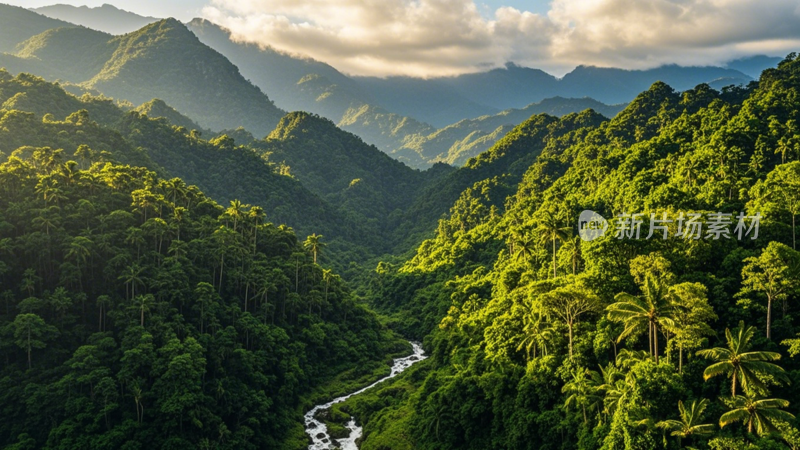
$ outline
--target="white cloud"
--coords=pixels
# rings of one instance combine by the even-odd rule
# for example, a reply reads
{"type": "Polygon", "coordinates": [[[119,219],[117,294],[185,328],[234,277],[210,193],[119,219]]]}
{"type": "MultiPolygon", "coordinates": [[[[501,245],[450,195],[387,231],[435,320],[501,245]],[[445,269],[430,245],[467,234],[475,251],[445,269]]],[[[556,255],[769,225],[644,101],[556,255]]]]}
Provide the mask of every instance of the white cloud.
{"type": "Polygon", "coordinates": [[[486,19],[473,0],[214,0],[203,11],[204,17],[234,31],[235,38],[309,56],[329,63],[345,72],[363,75],[399,75],[432,76],[456,74],[499,66],[508,61],[561,73],[578,64],[640,68],[666,63],[693,64],[716,64],[738,56],[762,52],[781,54],[800,48],[800,8],[795,0],[771,0],[765,3],[746,0],[553,0],[547,16],[505,7],[497,9],[492,18],[486,19]]]}
{"type": "Polygon", "coordinates": [[[552,55],[554,59],[576,63],[633,67],[650,67],[661,63],[706,64],[721,63],[733,57],[755,52],[784,53],[800,46],[800,16],[794,13],[797,8],[797,0],[771,0],[765,3],[748,0],[555,0],[548,17],[562,31],[555,39],[552,55]]]}

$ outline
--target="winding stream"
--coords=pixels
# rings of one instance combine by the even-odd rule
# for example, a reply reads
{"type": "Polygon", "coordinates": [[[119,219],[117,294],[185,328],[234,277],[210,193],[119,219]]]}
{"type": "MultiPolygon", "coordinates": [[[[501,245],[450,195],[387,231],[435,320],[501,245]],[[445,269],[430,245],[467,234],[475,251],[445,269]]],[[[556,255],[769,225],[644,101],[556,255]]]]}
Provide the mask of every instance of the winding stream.
{"type": "Polygon", "coordinates": [[[406,357],[394,359],[390,374],[370,385],[350,394],[336,398],[328,403],[316,405],[304,415],[306,433],[311,437],[312,442],[309,446],[308,450],[329,450],[338,448],[342,450],[359,450],[355,442],[362,435],[362,427],[357,425],[352,417],[346,426],[350,431],[350,435],[346,438],[339,439],[335,441],[330,438],[326,425],[314,417],[318,412],[329,409],[332,405],[342,402],[353,396],[361,393],[386,380],[394,377],[412,365],[426,358],[420,344],[411,341],[413,353],[406,357]]]}

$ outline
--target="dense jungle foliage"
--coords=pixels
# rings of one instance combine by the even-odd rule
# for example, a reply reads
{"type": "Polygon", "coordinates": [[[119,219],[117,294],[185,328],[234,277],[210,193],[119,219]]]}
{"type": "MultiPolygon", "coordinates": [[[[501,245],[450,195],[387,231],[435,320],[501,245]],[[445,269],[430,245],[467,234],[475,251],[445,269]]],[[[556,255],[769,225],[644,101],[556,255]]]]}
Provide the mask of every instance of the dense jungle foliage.
{"type": "Polygon", "coordinates": [[[750,86],[716,91],[703,84],[681,94],[657,82],[612,120],[575,127],[573,116],[559,120],[536,115],[503,139],[510,149],[538,122],[549,121],[564,132],[550,133],[518,185],[509,186],[501,176],[488,178],[463,191],[448,216],[440,220],[435,238],[422,242],[412,259],[400,264],[380,263],[372,276],[370,299],[377,308],[392,312],[394,328],[423,340],[432,357],[391,383],[335,408],[366,421],[363,449],[640,449],[673,448],[752,449],[800,448],[797,419],[799,375],[800,256],[796,242],[796,217],[800,212],[800,60],[793,54],[750,86]],[[578,215],[585,210],[595,211],[610,220],[608,232],[597,240],[583,241],[578,235],[578,215]],[[625,214],[642,213],[639,238],[619,233],[625,214]],[[700,234],[691,234],[688,218],[699,213],[700,234]],[[513,187],[513,196],[497,195],[513,187]],[[720,227],[730,235],[714,233],[720,227]]]}
{"type": "Polygon", "coordinates": [[[317,115],[297,111],[284,116],[221,55],[209,53],[213,75],[183,83],[196,59],[154,85],[126,83],[145,79],[152,62],[169,60],[183,48],[202,45],[179,21],[165,20],[119,38],[81,28],[59,28],[37,35],[0,60],[66,83],[0,70],[0,441],[6,449],[303,448],[302,409],[386,374],[386,359],[408,350],[397,335],[422,341],[430,357],[393,380],[333,408],[326,418],[339,429],[353,415],[364,427],[361,449],[800,449],[800,425],[794,415],[800,404],[800,254],[796,247],[800,206],[800,61],[794,53],[751,85],[714,90],[706,83],[681,93],[658,81],[610,120],[592,109],[559,117],[536,113],[458,169],[440,163],[425,171],[411,169],[317,115]],[[578,237],[578,216],[587,209],[609,219],[607,233],[591,242],[578,237]],[[57,50],[82,39],[93,43],[81,67],[61,67],[57,61],[74,57],[57,50]],[[237,86],[216,111],[192,93],[197,90],[221,92],[230,84],[237,86]],[[125,97],[114,100],[97,94],[100,87],[125,97]],[[249,128],[202,130],[244,124],[249,128]]]}

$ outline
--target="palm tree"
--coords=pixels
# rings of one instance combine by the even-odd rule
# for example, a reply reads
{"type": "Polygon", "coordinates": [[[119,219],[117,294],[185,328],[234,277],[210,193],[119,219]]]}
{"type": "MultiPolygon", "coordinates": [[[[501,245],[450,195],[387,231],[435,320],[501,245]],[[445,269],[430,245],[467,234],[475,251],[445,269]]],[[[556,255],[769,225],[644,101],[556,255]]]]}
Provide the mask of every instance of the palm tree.
{"type": "Polygon", "coordinates": [[[98,331],[100,332],[104,331],[105,327],[105,320],[108,307],[112,305],[111,298],[107,295],[101,295],[97,298],[96,302],[99,309],[98,324],[98,331]]]}
{"type": "Polygon", "coordinates": [[[719,347],[697,351],[697,355],[715,361],[704,370],[704,379],[707,380],[718,375],[725,374],[732,377],[731,396],[735,398],[737,381],[746,392],[753,392],[754,387],[765,391],[766,387],[758,377],[757,373],[767,374],[779,379],[788,381],[785,371],[779,366],[770,362],[779,360],[781,355],[775,352],[759,351],[748,351],[750,347],[750,342],[757,328],[751,326],[746,327],[741,320],[733,333],[727,327],[725,332],[727,343],[727,348],[719,347]]]}
{"type": "Polygon", "coordinates": [[[605,388],[606,395],[604,401],[605,409],[605,413],[610,416],[614,414],[616,410],[623,406],[634,393],[636,386],[635,378],[630,376],[624,379],[618,379],[613,382],[613,384],[605,388]]]}
{"type": "Polygon", "coordinates": [[[225,211],[225,215],[229,217],[233,220],[233,231],[236,232],[237,230],[237,225],[244,217],[244,209],[250,206],[244,204],[239,200],[237,199],[230,201],[230,206],[225,211]]]}
{"type": "Polygon", "coordinates": [[[253,254],[255,255],[257,247],[258,228],[262,223],[266,215],[262,207],[258,206],[254,206],[250,208],[248,215],[253,223],[253,235],[252,244],[253,254]]]}
{"type": "Polygon", "coordinates": [[[714,430],[714,425],[710,424],[699,424],[706,408],[710,402],[706,398],[699,401],[694,400],[688,410],[680,400],[678,405],[680,420],[667,420],[656,423],[656,427],[672,432],[671,435],[678,437],[678,447],[681,448],[681,439],[694,436],[700,436],[712,434],[714,430]]]}
{"type": "Polygon", "coordinates": [[[181,225],[184,220],[186,215],[188,211],[185,207],[178,206],[173,209],[173,225],[177,233],[175,239],[180,240],[181,225]]]}
{"type": "Polygon", "coordinates": [[[137,248],[137,259],[139,258],[141,246],[145,243],[144,232],[141,228],[135,227],[129,227],[126,232],[125,243],[133,245],[135,244],[137,248]]]}
{"type": "Polygon", "coordinates": [[[610,399],[609,395],[617,389],[617,382],[622,381],[624,377],[622,373],[613,363],[609,362],[606,367],[599,366],[599,372],[592,372],[592,381],[596,388],[596,391],[605,395],[603,413],[607,416],[612,415],[615,404],[610,405],[605,400],[606,399],[610,399]]]}
{"type": "Polygon", "coordinates": [[[673,326],[675,322],[669,317],[670,303],[670,296],[667,287],[653,276],[647,275],[642,291],[642,296],[638,297],[625,293],[616,294],[615,303],[607,307],[609,321],[610,320],[624,323],[625,328],[618,338],[617,342],[632,334],[639,332],[646,328],[648,332],[650,354],[655,356],[656,363],[658,363],[658,331],[661,326],[673,326]]]}
{"type": "Polygon", "coordinates": [[[20,289],[27,291],[29,297],[33,296],[36,288],[36,284],[42,281],[41,278],[36,275],[36,271],[32,268],[28,268],[23,272],[23,276],[20,285],[20,289]]]}
{"type": "Polygon", "coordinates": [[[523,336],[516,350],[519,351],[525,348],[528,360],[530,360],[531,356],[535,359],[537,356],[537,348],[541,348],[543,357],[547,355],[547,342],[553,339],[554,333],[543,318],[542,314],[529,310],[523,317],[523,336]]]}
{"type": "Polygon", "coordinates": [[[90,246],[94,243],[89,239],[83,236],[78,236],[73,238],[67,248],[65,258],[75,260],[79,276],[79,285],[82,291],[82,269],[85,264],[87,259],[91,254],[90,246]]]}
{"type": "Polygon", "coordinates": [[[317,262],[317,256],[326,245],[327,244],[322,243],[321,240],[323,236],[315,233],[309,236],[308,236],[303,245],[308,250],[313,254],[313,261],[315,265],[317,262]]]}
{"type": "Polygon", "coordinates": [[[645,360],[649,359],[650,355],[647,351],[642,350],[638,350],[622,349],[617,356],[615,362],[617,366],[622,368],[629,369],[635,365],[645,360]]]}
{"type": "Polygon", "coordinates": [[[571,263],[572,269],[572,274],[575,275],[576,274],[578,262],[580,258],[580,236],[575,236],[565,242],[563,247],[569,257],[571,263]]]}
{"type": "Polygon", "coordinates": [[[46,234],[49,238],[49,229],[57,227],[59,223],[59,219],[57,215],[52,214],[52,210],[56,207],[48,207],[40,211],[39,216],[33,219],[32,222],[35,225],[39,227],[44,227],[46,231],[46,234]]]}
{"type": "Polygon", "coordinates": [[[552,246],[553,252],[552,257],[553,277],[557,277],[556,268],[556,240],[566,240],[571,230],[571,227],[561,227],[558,218],[550,212],[548,211],[540,222],[537,229],[541,232],[544,239],[552,241],[552,246]]]}
{"type": "Polygon", "coordinates": [[[573,379],[564,385],[561,392],[570,394],[566,400],[564,405],[566,409],[573,404],[580,406],[583,414],[584,424],[588,424],[588,420],[586,410],[596,406],[600,403],[601,399],[597,394],[597,387],[594,381],[596,378],[591,370],[580,368],[573,373],[573,379]]]}
{"type": "Polygon", "coordinates": [[[134,297],[134,301],[138,304],[140,311],[140,326],[144,327],[144,323],[145,311],[149,312],[154,300],[153,294],[147,294],[145,295],[141,295],[137,297],[134,297]]]}
{"type": "Polygon", "coordinates": [[[529,260],[533,253],[534,243],[533,237],[529,233],[522,236],[514,236],[514,256],[516,261],[525,261],[529,260]]]}
{"type": "Polygon", "coordinates": [[[216,246],[215,250],[219,258],[219,265],[220,269],[219,276],[218,292],[221,293],[222,287],[225,264],[225,256],[232,248],[232,244],[236,243],[236,236],[235,231],[225,226],[222,226],[215,230],[212,236],[216,246]]]}
{"type": "Polygon", "coordinates": [[[328,290],[329,292],[330,283],[333,277],[333,274],[331,269],[323,269],[322,274],[322,279],[325,283],[325,300],[327,303],[328,297],[328,290]]]}
{"type": "Polygon", "coordinates": [[[752,433],[753,429],[753,425],[756,425],[756,431],[760,435],[778,431],[774,421],[790,421],[796,419],[793,415],[781,409],[789,406],[789,402],[782,399],[768,399],[758,398],[750,395],[744,396],[739,395],[734,397],[731,405],[732,409],[724,414],[720,417],[720,427],[739,421],[747,423],[748,429],[748,433],[752,433]]]}
{"type": "MultiPolygon", "coordinates": [[[[428,416],[432,416],[432,419],[428,421],[428,433],[434,430],[437,441],[440,441],[439,430],[441,423],[444,419],[452,418],[448,405],[441,403],[429,402],[424,409],[428,416]]],[[[438,401],[442,401],[440,397],[438,401]]]]}
{"type": "Polygon", "coordinates": [[[683,162],[682,167],[682,171],[681,175],[688,181],[690,186],[693,186],[695,183],[697,171],[700,166],[700,161],[696,158],[687,157],[683,162]]]}
{"type": "Polygon", "coordinates": [[[41,177],[35,188],[35,192],[42,195],[44,203],[46,209],[51,198],[52,193],[56,188],[57,182],[52,176],[41,177]]]}
{"type": "Polygon", "coordinates": [[[177,200],[179,196],[182,197],[186,196],[187,188],[186,183],[180,178],[174,178],[167,181],[167,189],[172,195],[172,203],[177,206],[177,200]]]}
{"type": "Polygon", "coordinates": [[[89,247],[93,244],[91,240],[83,236],[78,236],[73,238],[67,248],[65,258],[74,259],[79,269],[83,263],[84,264],[91,253],[89,247]]]}
{"type": "Polygon", "coordinates": [[[791,139],[789,139],[787,135],[779,139],[775,150],[775,154],[780,154],[782,159],[781,160],[781,164],[784,164],[786,161],[786,154],[791,151],[793,147],[791,139]]]}
{"type": "Polygon", "coordinates": [[[125,271],[118,279],[123,280],[126,287],[126,296],[128,293],[128,286],[131,285],[131,294],[129,298],[135,297],[135,288],[137,284],[142,284],[143,282],[140,276],[143,270],[138,264],[133,264],[135,265],[128,266],[125,271]]]}

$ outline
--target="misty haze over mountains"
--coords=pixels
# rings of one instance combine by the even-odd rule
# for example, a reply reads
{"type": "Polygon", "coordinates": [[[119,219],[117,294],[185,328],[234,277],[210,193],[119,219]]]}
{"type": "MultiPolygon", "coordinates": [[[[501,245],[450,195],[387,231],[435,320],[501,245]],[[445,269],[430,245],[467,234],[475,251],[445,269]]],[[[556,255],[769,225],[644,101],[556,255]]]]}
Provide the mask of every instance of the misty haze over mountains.
{"type": "Polygon", "coordinates": [[[252,44],[232,41],[229,31],[204,19],[195,19],[185,25],[175,21],[142,16],[107,5],[95,8],[54,5],[35,9],[36,15],[17,7],[3,6],[0,64],[13,72],[26,71],[76,86],[72,89],[98,92],[139,105],[152,99],[154,94],[204,128],[219,131],[242,126],[259,139],[273,129],[283,111],[305,111],[317,113],[411,166],[424,168],[437,161],[459,164],[487,149],[506,132],[534,112],[547,112],[558,116],[590,107],[610,118],[635,96],[657,80],[684,91],[704,82],[716,89],[731,85],[746,85],[765,68],[774,66],[780,58],[759,56],[732,61],[725,67],[683,67],[672,65],[646,70],[633,70],[579,66],[560,79],[536,68],[521,67],[512,63],[486,72],[449,77],[425,79],[405,77],[351,77],[326,63],[252,44]],[[156,67],[162,73],[151,80],[139,76],[156,67]],[[198,91],[208,94],[200,98],[191,93],[198,91]]]}

